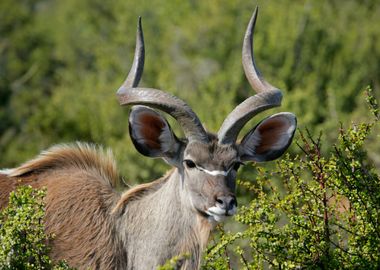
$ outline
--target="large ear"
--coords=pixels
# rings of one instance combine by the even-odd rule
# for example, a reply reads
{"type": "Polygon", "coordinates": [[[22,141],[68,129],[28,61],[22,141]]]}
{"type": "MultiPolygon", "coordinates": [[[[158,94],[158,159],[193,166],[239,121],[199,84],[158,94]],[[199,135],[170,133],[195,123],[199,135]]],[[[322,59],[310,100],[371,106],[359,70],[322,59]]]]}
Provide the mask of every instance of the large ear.
{"type": "Polygon", "coordinates": [[[255,161],[260,162],[274,160],[281,156],[286,150],[290,144],[294,135],[297,124],[295,115],[291,113],[278,113],[266,118],[250,131],[242,140],[239,147],[240,157],[242,161],[255,161]]]}
{"type": "Polygon", "coordinates": [[[145,106],[133,106],[129,118],[129,130],[132,141],[138,151],[142,154],[149,157],[161,157],[170,163],[176,163],[171,159],[176,159],[182,144],[172,131],[166,119],[157,112],[150,108],[145,106]]]}

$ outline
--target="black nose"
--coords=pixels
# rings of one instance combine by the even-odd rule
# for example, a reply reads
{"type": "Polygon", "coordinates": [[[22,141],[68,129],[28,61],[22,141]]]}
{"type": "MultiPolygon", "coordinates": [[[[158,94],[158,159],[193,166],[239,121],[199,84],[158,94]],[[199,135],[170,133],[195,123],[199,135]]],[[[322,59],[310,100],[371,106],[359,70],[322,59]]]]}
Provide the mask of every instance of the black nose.
{"type": "Polygon", "coordinates": [[[232,210],[235,206],[236,208],[237,204],[236,197],[232,195],[228,195],[226,196],[217,196],[215,200],[216,202],[216,206],[222,209],[227,211],[232,210]]]}

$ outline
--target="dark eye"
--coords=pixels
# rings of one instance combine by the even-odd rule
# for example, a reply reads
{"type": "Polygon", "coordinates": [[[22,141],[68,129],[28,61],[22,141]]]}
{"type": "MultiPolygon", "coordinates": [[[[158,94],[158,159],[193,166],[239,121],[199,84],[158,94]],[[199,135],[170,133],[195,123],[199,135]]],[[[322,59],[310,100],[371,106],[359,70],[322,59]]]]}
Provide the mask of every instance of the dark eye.
{"type": "Polygon", "coordinates": [[[184,160],[185,163],[188,168],[195,168],[196,166],[196,164],[191,160],[184,160]]]}
{"type": "Polygon", "coordinates": [[[240,166],[244,164],[241,162],[235,162],[233,165],[233,170],[237,171],[240,167],[240,166]]]}

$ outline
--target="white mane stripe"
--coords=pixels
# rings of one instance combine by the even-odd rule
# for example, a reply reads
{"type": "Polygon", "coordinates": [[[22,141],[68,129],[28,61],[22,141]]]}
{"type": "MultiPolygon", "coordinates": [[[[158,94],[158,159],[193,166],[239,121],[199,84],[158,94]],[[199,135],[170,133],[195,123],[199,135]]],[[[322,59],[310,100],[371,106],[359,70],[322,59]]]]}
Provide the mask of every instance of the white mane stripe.
{"type": "Polygon", "coordinates": [[[14,169],[2,169],[1,171],[0,169],[0,174],[3,174],[8,175],[12,174],[13,170],[14,169]]]}

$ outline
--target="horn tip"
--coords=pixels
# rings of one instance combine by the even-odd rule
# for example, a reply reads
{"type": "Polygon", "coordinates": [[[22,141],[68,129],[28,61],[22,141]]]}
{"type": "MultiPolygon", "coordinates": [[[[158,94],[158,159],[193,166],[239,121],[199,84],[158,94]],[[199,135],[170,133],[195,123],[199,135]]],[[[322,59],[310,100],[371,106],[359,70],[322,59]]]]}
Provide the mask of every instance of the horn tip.
{"type": "Polygon", "coordinates": [[[142,17],[140,16],[138,17],[138,21],[137,25],[138,31],[141,31],[142,27],[142,17]]]}
{"type": "Polygon", "coordinates": [[[252,16],[253,24],[254,25],[255,25],[258,14],[259,8],[257,5],[254,11],[252,16]]]}
{"type": "MultiPolygon", "coordinates": [[[[253,33],[256,24],[258,12],[258,7],[257,5],[252,15],[246,30],[245,36],[244,40],[248,40],[246,41],[250,43],[250,44],[252,43],[253,33]]],[[[250,49],[252,46],[253,45],[249,45],[250,49]]]]}

